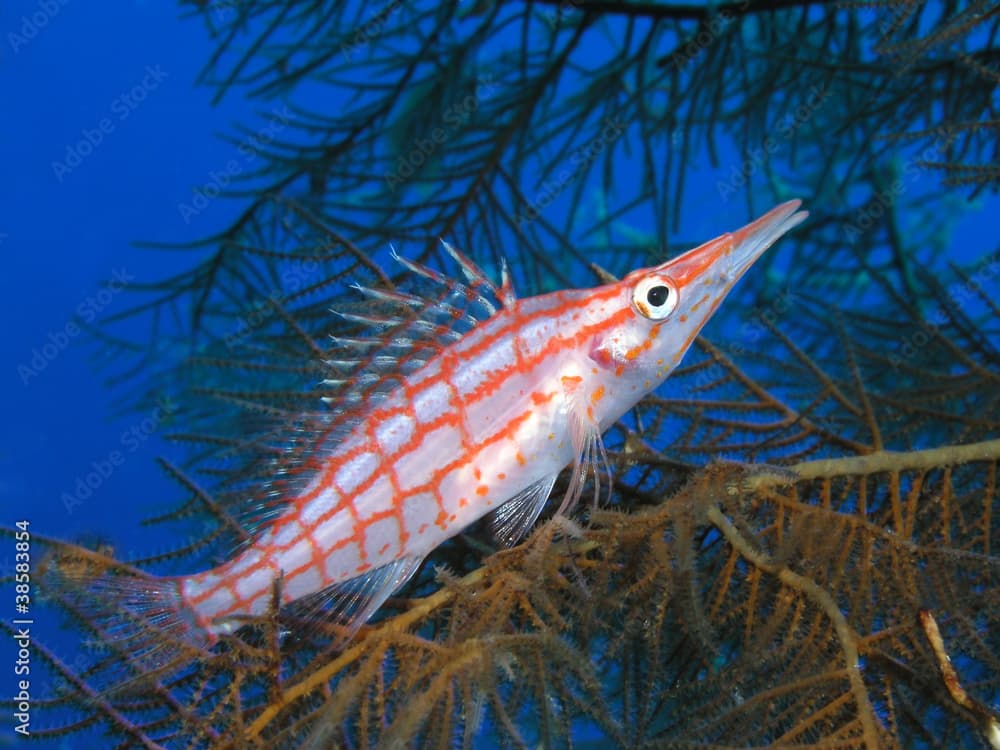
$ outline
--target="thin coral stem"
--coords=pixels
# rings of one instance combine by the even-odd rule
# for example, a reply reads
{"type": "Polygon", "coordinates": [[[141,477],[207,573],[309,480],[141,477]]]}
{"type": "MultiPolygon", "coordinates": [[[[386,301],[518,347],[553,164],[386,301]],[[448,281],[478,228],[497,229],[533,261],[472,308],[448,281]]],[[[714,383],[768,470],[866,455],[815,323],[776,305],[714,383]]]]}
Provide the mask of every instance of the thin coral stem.
{"type": "Polygon", "coordinates": [[[793,571],[786,566],[776,564],[752,546],[718,507],[713,505],[708,509],[707,516],[709,521],[718,528],[733,547],[739,550],[741,555],[763,571],[777,576],[781,582],[790,588],[800,592],[816,603],[833,623],[843,652],[852,694],[857,705],[859,718],[862,726],[865,745],[869,750],[876,750],[880,747],[878,730],[875,715],[860,673],[858,637],[830,594],[814,581],[793,571]]]}
{"type": "Polygon", "coordinates": [[[962,445],[948,445],[930,449],[903,452],[891,451],[881,451],[867,455],[825,459],[799,463],[782,469],[782,473],[763,473],[747,478],[747,489],[787,484],[790,478],[784,471],[791,471],[801,480],[841,477],[847,475],[867,475],[885,472],[928,470],[945,466],[982,461],[1000,461],[1000,439],[962,445]]]}

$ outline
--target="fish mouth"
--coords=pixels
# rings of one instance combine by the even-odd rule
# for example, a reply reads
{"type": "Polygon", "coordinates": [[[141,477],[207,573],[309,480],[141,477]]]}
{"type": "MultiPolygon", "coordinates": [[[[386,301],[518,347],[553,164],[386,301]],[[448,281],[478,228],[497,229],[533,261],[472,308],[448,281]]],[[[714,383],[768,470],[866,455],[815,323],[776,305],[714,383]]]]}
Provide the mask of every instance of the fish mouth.
{"type": "Polygon", "coordinates": [[[727,292],[757,259],[781,237],[808,217],[808,212],[798,210],[802,202],[796,199],[782,203],[754,221],[734,232],[724,234],[697,247],[662,265],[660,269],[671,277],[681,289],[697,281],[710,281],[713,286],[727,292]]]}

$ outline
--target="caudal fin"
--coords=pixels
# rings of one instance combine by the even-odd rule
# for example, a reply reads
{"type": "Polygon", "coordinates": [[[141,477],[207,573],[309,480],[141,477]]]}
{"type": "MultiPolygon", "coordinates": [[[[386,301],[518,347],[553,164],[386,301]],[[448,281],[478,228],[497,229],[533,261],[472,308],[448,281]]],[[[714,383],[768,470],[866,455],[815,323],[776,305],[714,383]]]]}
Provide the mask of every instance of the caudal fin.
{"type": "Polygon", "coordinates": [[[102,555],[75,548],[72,557],[56,554],[46,561],[42,588],[48,598],[54,600],[92,634],[93,642],[119,659],[123,669],[131,674],[125,679],[136,679],[152,673],[171,672],[205,654],[215,641],[215,636],[199,626],[193,612],[184,603],[180,593],[178,578],[153,576],[136,568],[118,563],[102,555]]]}

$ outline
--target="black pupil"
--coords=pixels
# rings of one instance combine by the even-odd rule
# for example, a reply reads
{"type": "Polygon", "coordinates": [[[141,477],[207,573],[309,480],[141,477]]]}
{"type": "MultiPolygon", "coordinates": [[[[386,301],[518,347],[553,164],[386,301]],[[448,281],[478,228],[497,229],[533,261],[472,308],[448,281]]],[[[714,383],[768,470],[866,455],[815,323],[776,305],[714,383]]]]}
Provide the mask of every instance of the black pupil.
{"type": "Polygon", "coordinates": [[[653,287],[647,292],[647,302],[654,307],[661,307],[667,300],[669,295],[669,291],[668,287],[664,285],[653,287]]]}

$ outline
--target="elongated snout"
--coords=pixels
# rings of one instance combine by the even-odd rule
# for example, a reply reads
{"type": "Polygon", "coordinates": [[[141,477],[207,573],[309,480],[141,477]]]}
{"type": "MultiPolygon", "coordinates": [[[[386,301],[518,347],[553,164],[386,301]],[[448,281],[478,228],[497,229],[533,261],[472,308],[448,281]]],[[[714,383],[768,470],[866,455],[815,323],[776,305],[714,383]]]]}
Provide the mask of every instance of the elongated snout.
{"type": "Polygon", "coordinates": [[[807,218],[809,212],[796,210],[801,206],[801,200],[792,200],[775,207],[771,211],[735,232],[727,233],[705,243],[661,265],[658,270],[669,276],[677,286],[683,299],[685,290],[701,286],[710,287],[721,300],[744,273],[775,241],[807,218]]]}

